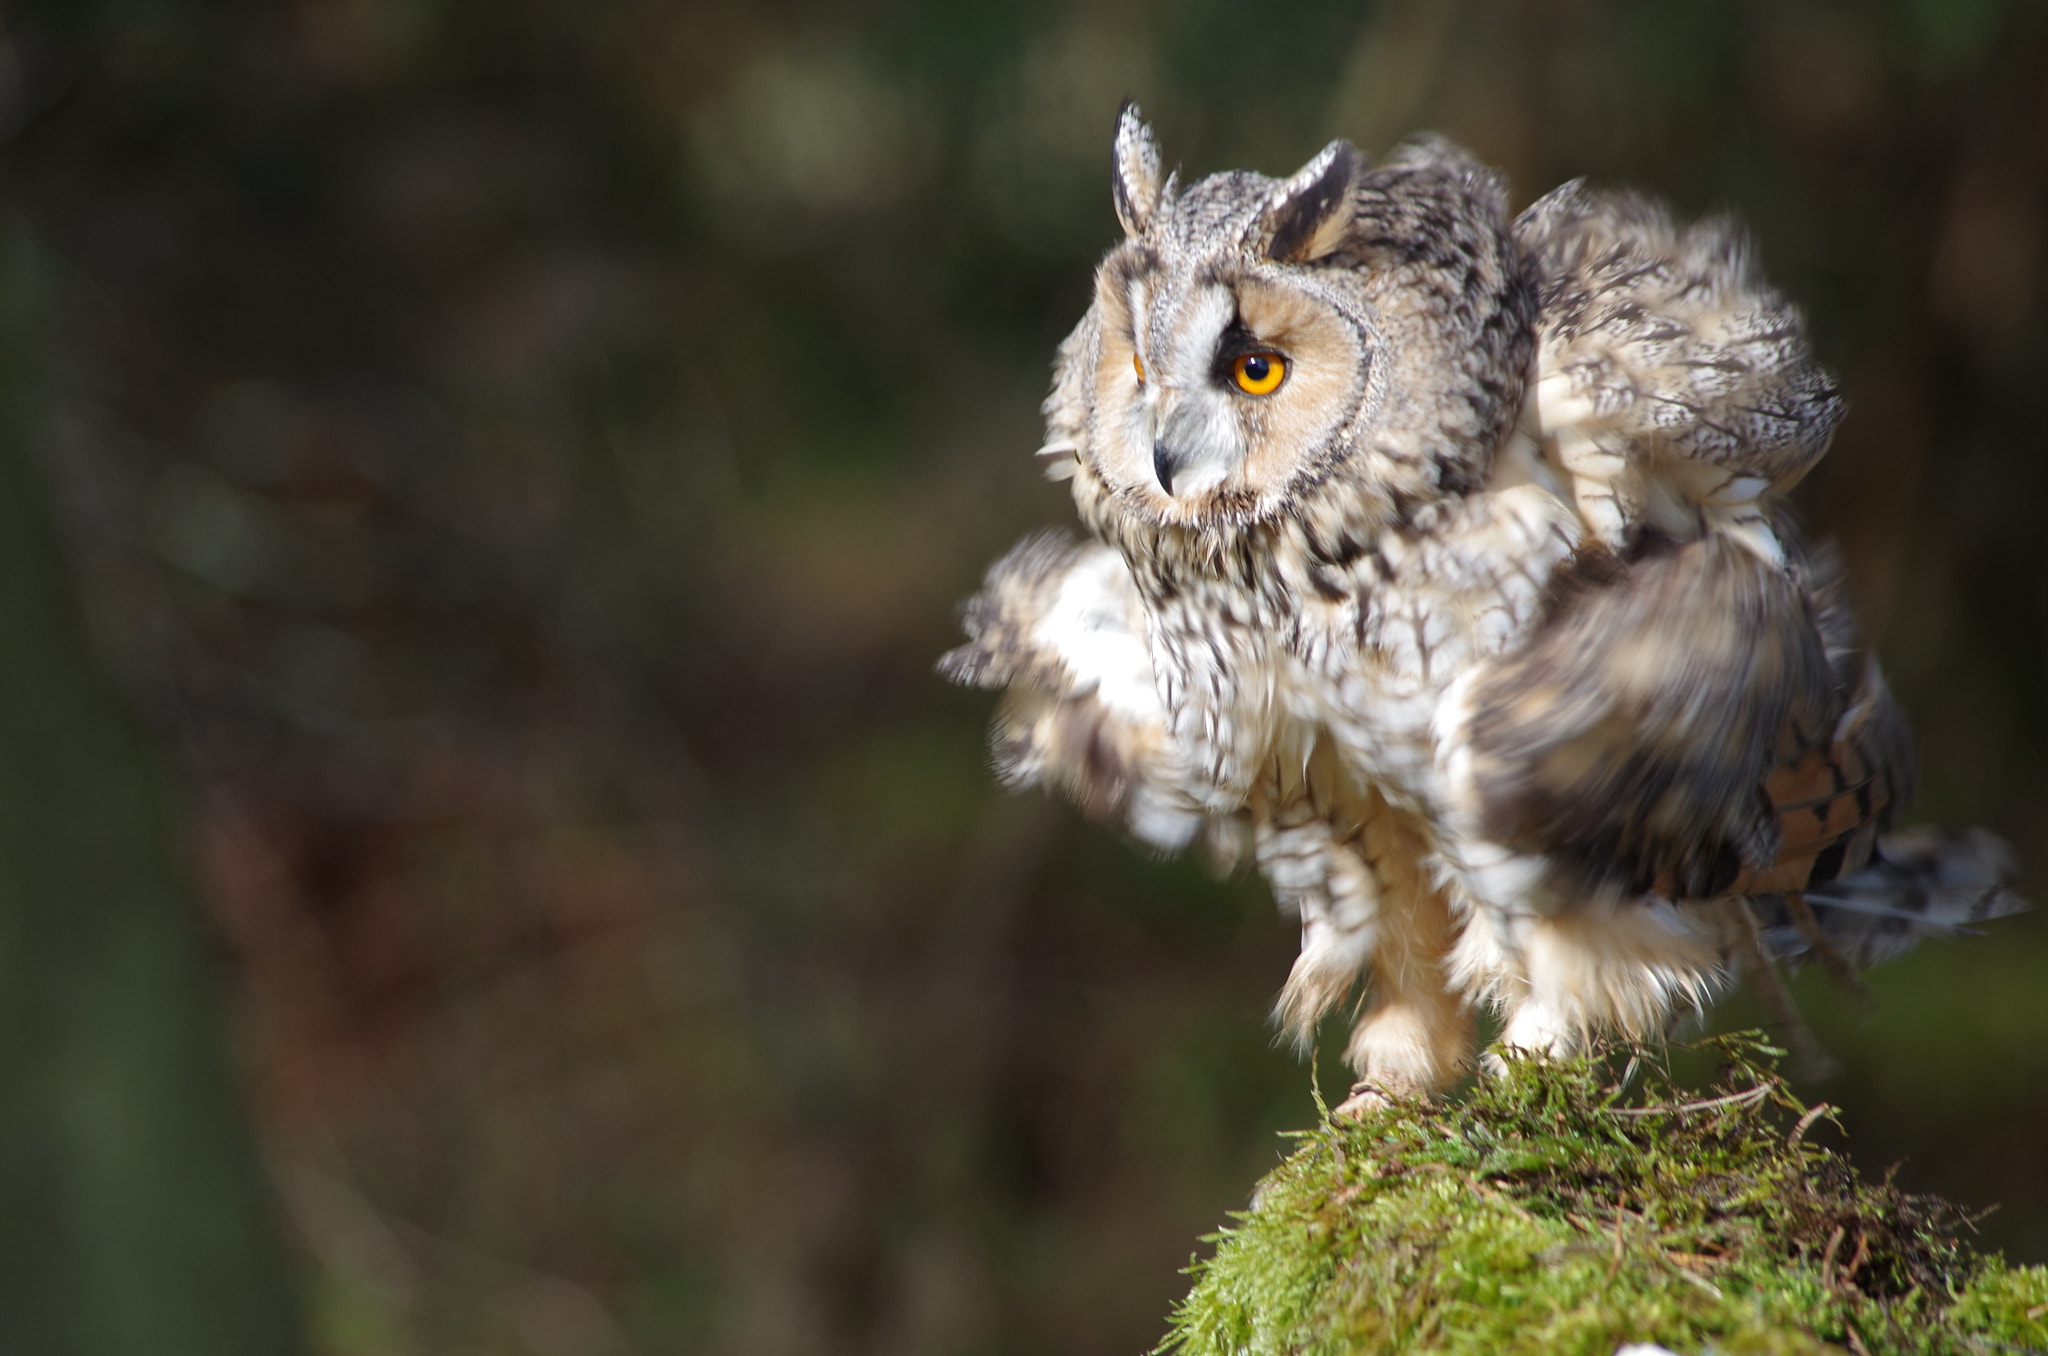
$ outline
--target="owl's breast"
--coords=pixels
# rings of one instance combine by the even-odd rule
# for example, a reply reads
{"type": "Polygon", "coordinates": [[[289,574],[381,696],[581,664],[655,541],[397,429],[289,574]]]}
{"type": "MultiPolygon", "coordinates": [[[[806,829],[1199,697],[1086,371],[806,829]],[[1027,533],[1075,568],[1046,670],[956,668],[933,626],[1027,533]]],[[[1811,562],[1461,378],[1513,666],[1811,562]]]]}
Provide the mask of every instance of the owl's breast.
{"type": "Polygon", "coordinates": [[[1187,576],[1167,581],[1152,577],[1143,581],[1153,675],[1170,737],[1192,780],[1188,791],[1213,813],[1230,814],[1243,805],[1257,776],[1283,732],[1284,706],[1281,692],[1284,657],[1274,638],[1281,629],[1250,593],[1226,581],[1187,576]]]}
{"type": "Polygon", "coordinates": [[[1302,669],[1299,707],[1329,729],[1353,770],[1398,805],[1432,815],[1447,802],[1438,752],[1438,717],[1455,685],[1485,662],[1522,646],[1542,620],[1547,587],[1579,546],[1581,527],[1575,512],[1549,490],[1528,484],[1480,493],[1446,505],[1416,530],[1388,534],[1359,576],[1357,593],[1347,609],[1332,610],[1322,631],[1290,647],[1302,669]]]}

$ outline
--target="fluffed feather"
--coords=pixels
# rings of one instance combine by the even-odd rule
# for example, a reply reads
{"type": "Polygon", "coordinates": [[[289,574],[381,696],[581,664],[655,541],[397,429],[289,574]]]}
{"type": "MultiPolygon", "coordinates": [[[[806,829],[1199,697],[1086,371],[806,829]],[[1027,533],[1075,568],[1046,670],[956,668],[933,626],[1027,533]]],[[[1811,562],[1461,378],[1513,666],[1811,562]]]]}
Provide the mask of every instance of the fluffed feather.
{"type": "MultiPolygon", "coordinates": [[[[990,733],[997,776],[1012,788],[1042,785],[1067,793],[1090,817],[1115,823],[1154,851],[1179,852],[1204,828],[1204,816],[1184,791],[1185,777],[1169,739],[1144,631],[1144,614],[1123,559],[1113,550],[1056,532],[1029,537],[991,568],[983,588],[963,605],[963,625],[971,641],[940,657],[939,674],[961,684],[1007,690],[990,733]]],[[[1228,832],[1209,834],[1211,857],[1230,848],[1228,832]]]]}

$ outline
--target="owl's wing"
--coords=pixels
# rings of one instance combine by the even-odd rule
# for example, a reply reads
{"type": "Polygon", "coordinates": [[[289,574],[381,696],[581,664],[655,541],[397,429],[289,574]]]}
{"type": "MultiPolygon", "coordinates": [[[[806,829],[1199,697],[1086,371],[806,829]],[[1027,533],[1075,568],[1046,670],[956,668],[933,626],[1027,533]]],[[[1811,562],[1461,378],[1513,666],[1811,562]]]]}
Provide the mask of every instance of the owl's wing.
{"type": "Polygon", "coordinates": [[[1764,896],[1756,902],[1764,938],[1773,955],[1796,965],[1818,956],[1825,962],[1827,949],[1852,967],[1863,968],[1894,959],[1922,940],[1968,933],[1973,924],[2021,912],[2028,906],[2006,885],[2015,868],[2013,852],[2001,839],[1980,829],[1949,836],[1921,828],[1886,835],[1867,867],[1815,888],[1802,897],[1789,893],[1764,896]],[[1824,936],[1824,949],[1816,948],[1815,931],[1824,936]],[[1807,917],[1798,917],[1803,902],[1807,917]]]}
{"type": "Polygon", "coordinates": [[[1973,924],[2022,911],[2027,905],[2006,886],[2016,864],[2005,842],[1981,829],[1948,836],[1922,827],[1890,832],[1894,818],[1910,801],[1915,768],[1908,731],[1874,659],[1857,648],[1837,563],[1828,555],[1802,561],[1842,708],[1827,743],[1778,758],[1764,785],[1780,835],[1772,863],[1743,874],[1734,888],[1753,897],[1772,953],[1795,964],[1818,955],[1824,964],[1864,967],[1894,959],[1925,938],[1955,935],[1973,924]]]}
{"type": "Polygon", "coordinates": [[[1470,678],[1448,732],[1466,815],[1487,841],[1546,861],[1560,897],[1652,893],[1691,898],[1714,897],[1777,860],[1787,837],[1768,791],[1773,768],[1834,744],[1842,710],[1825,643],[1801,580],[1718,532],[1682,544],[1655,537],[1633,561],[1594,548],[1575,558],[1554,590],[1549,613],[1524,645],[1481,666],[1470,678]]]}
{"type": "Polygon", "coordinates": [[[1743,235],[1724,219],[1679,228],[1657,204],[1629,194],[1595,193],[1573,181],[1532,204],[1516,222],[1513,233],[1539,288],[1538,365],[1519,429],[1571,481],[1571,494],[1593,535],[1620,551],[1645,527],[1685,540],[1714,525],[1748,539],[1768,557],[1781,559],[1760,503],[1794,485],[1822,455],[1845,410],[1834,380],[1813,358],[1798,311],[1760,278],[1743,235]]]}
{"type": "Polygon", "coordinates": [[[1476,674],[1463,707],[1468,794],[1484,832],[1505,846],[1546,856],[1567,888],[1645,890],[1678,897],[1806,891],[1871,869],[1892,819],[1911,795],[1911,742],[1876,664],[1857,648],[1834,562],[1807,550],[1777,501],[1821,457],[1845,409],[1835,383],[1813,358],[1798,311],[1761,279],[1741,233],[1721,219],[1681,228],[1654,202],[1570,183],[1530,206],[1513,230],[1539,292],[1538,356],[1516,441],[1562,479],[1594,546],[1566,571],[1549,616],[1527,645],[1476,674]]]}
{"type": "Polygon", "coordinates": [[[2011,864],[2002,843],[1983,832],[1952,837],[1890,830],[1911,796],[1914,766],[1909,735],[1876,664],[1856,643],[1836,564],[1826,553],[1804,551],[1790,520],[1774,512],[1766,525],[1790,552],[1784,569],[1720,531],[1678,545],[1656,537],[1628,564],[1600,551],[1577,560],[1530,642],[1475,671],[1453,723],[1459,791],[1485,839],[1546,863],[1547,884],[1560,900],[1652,894],[1677,900],[1742,895],[1756,899],[1772,950],[1794,960],[1817,948],[1829,963],[1872,964],[1900,953],[1916,941],[2024,907],[2004,886],[2011,864]]]}
{"type": "Polygon", "coordinates": [[[1026,539],[989,570],[983,589],[963,606],[963,623],[970,642],[942,656],[937,670],[952,682],[1006,691],[991,729],[991,745],[999,778],[1013,789],[1044,784],[1067,793],[1089,816],[1117,823],[1142,844],[1164,853],[1182,850],[1205,826],[1207,819],[1185,792],[1181,763],[1153,677],[1142,607],[1122,557],[1111,547],[1046,532],[1026,539]]]}
{"type": "MultiPolygon", "coordinates": [[[[1839,566],[1831,551],[1797,554],[1798,575],[1824,653],[1831,687],[1827,721],[1820,739],[1783,738],[1776,747],[1762,790],[1775,827],[1772,859],[1744,871],[1735,888],[1753,894],[1809,890],[1863,870],[1874,859],[1880,838],[1911,799],[1916,769],[1910,734],[1874,658],[1858,646],[1839,566]]],[[[1776,535],[1798,548],[1798,540],[1789,523],[1779,523],[1776,535]]]]}

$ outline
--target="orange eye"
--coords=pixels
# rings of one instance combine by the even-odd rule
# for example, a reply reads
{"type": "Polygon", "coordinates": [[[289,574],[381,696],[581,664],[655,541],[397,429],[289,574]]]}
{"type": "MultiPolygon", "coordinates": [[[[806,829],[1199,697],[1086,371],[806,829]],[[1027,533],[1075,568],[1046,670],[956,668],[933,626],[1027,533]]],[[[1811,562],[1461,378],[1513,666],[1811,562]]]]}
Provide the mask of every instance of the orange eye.
{"type": "Polygon", "coordinates": [[[1260,395],[1270,394],[1282,384],[1287,374],[1287,361],[1277,353],[1264,352],[1244,354],[1236,358],[1233,365],[1233,376],[1238,387],[1247,394],[1260,395]]]}
{"type": "Polygon", "coordinates": [[[1142,384],[1146,381],[1146,371],[1141,357],[1134,352],[1133,357],[1133,366],[1138,381],[1142,384]]]}

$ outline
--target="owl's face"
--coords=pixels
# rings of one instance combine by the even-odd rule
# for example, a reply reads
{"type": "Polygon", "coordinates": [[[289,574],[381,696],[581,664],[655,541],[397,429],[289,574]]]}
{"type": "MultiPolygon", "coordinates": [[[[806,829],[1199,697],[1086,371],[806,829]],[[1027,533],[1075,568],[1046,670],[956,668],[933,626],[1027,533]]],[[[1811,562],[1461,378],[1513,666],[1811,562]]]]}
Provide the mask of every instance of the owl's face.
{"type": "Polygon", "coordinates": [[[1071,349],[1066,361],[1087,371],[1063,373],[1061,385],[1087,405],[1073,432],[1077,456],[1127,510],[1163,523],[1196,525],[1261,518],[1275,511],[1303,484],[1328,473],[1354,426],[1372,406],[1379,326],[1347,270],[1316,267],[1344,238],[1359,159],[1347,143],[1335,143],[1287,182],[1243,172],[1215,176],[1180,192],[1162,177],[1152,135],[1128,106],[1118,126],[1114,199],[1128,238],[1101,265],[1090,326],[1094,342],[1071,349]]]}

